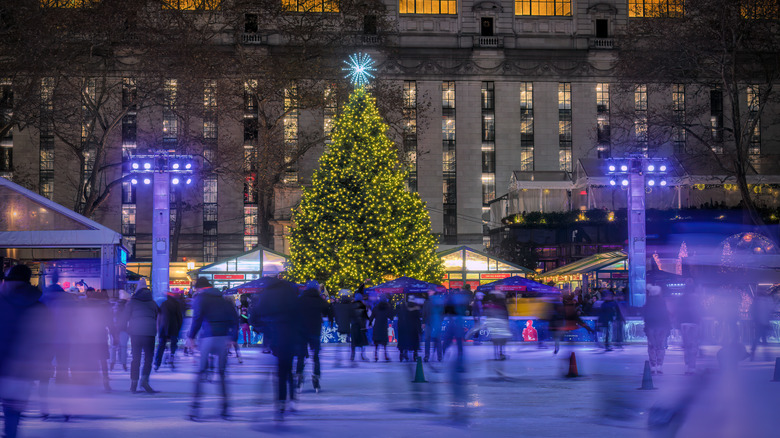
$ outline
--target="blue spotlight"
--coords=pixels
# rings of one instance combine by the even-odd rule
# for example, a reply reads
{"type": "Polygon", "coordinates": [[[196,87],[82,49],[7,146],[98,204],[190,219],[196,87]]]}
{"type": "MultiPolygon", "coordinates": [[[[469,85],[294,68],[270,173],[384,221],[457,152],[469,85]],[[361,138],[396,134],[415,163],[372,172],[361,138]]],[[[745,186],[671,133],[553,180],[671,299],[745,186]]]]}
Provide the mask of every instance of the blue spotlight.
{"type": "Polygon", "coordinates": [[[609,165],[609,168],[608,168],[610,172],[614,172],[616,169],[615,165],[609,165]]]}
{"type": "Polygon", "coordinates": [[[149,185],[151,183],[151,179],[149,178],[144,178],[143,182],[145,185],[149,185]]]}
{"type": "Polygon", "coordinates": [[[660,183],[661,186],[666,186],[667,184],[668,183],[664,180],[661,180],[660,183]]]}
{"type": "Polygon", "coordinates": [[[655,184],[655,180],[651,179],[647,181],[649,186],[654,186],[655,184]]]}
{"type": "Polygon", "coordinates": [[[622,172],[628,171],[628,166],[624,164],[623,163],[620,168],[622,172]]]}
{"type": "Polygon", "coordinates": [[[653,172],[655,170],[655,166],[651,164],[649,165],[648,165],[647,169],[649,172],[653,172]]]}
{"type": "Polygon", "coordinates": [[[139,168],[139,164],[137,162],[133,162],[135,163],[132,163],[131,167],[134,169],[138,169],[139,168]]]}
{"type": "Polygon", "coordinates": [[[136,178],[132,178],[130,182],[131,182],[131,184],[135,185],[139,182],[138,181],[136,178]]]}
{"type": "Polygon", "coordinates": [[[147,162],[145,164],[144,162],[143,168],[147,170],[151,169],[151,163],[147,162]]]}
{"type": "Polygon", "coordinates": [[[628,179],[623,179],[621,182],[622,186],[627,186],[629,183],[628,179]]]}
{"type": "Polygon", "coordinates": [[[611,186],[615,186],[617,184],[616,181],[617,180],[611,179],[610,182],[609,182],[611,186]]]}
{"type": "Polygon", "coordinates": [[[177,170],[179,169],[180,165],[179,163],[173,163],[172,165],[172,169],[177,170]]]}
{"type": "Polygon", "coordinates": [[[661,172],[665,172],[667,170],[667,166],[665,165],[661,165],[659,168],[659,169],[661,172]]]}
{"type": "Polygon", "coordinates": [[[178,185],[180,181],[179,178],[175,177],[170,181],[175,185],[178,185]]]}
{"type": "Polygon", "coordinates": [[[192,164],[191,163],[188,163],[185,165],[185,169],[190,170],[192,168],[192,164]]]}
{"type": "Polygon", "coordinates": [[[186,181],[186,185],[187,183],[188,185],[192,183],[192,178],[188,178],[186,181]]]}

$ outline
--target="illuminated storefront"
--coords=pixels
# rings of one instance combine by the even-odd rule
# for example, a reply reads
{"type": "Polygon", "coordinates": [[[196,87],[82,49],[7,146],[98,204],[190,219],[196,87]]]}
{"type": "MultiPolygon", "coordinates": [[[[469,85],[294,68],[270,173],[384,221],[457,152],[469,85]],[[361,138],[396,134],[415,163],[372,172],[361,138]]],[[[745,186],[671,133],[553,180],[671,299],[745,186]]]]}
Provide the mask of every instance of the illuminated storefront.
{"type": "Polygon", "coordinates": [[[545,283],[552,281],[558,287],[573,290],[578,287],[587,288],[597,287],[602,288],[620,288],[628,285],[627,254],[621,250],[593,255],[568,264],[544,273],[537,277],[537,281],[545,283]]]}
{"type": "Polygon", "coordinates": [[[226,260],[219,261],[196,270],[189,271],[189,275],[193,280],[198,277],[203,277],[211,281],[214,286],[219,289],[229,289],[259,278],[269,276],[275,276],[284,271],[286,266],[287,256],[263,247],[257,247],[252,250],[226,260]]]}
{"type": "Polygon", "coordinates": [[[461,288],[468,285],[473,292],[480,285],[513,276],[520,276],[525,277],[534,273],[531,270],[505,261],[485,253],[473,249],[467,246],[461,246],[456,248],[442,251],[438,253],[442,260],[446,272],[441,283],[448,288],[461,288]]]}

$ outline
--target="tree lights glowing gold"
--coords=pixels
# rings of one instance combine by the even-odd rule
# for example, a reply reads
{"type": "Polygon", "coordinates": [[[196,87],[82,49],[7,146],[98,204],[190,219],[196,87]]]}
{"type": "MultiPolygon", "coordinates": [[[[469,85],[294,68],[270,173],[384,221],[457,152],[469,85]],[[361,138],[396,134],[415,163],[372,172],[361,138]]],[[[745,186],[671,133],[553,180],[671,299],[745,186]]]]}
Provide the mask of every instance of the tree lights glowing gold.
{"type": "Polygon", "coordinates": [[[435,253],[435,239],[431,232],[430,218],[418,194],[409,192],[405,187],[405,173],[400,167],[394,145],[386,136],[387,126],[382,122],[373,98],[361,86],[351,94],[349,102],[336,122],[332,135],[333,142],[320,160],[320,166],[313,175],[311,187],[304,190],[303,198],[293,217],[295,224],[290,236],[291,264],[288,273],[292,280],[300,282],[315,279],[325,284],[330,291],[346,288],[354,289],[368,278],[377,284],[389,278],[408,276],[439,284],[444,272],[439,258],[435,253]]]}

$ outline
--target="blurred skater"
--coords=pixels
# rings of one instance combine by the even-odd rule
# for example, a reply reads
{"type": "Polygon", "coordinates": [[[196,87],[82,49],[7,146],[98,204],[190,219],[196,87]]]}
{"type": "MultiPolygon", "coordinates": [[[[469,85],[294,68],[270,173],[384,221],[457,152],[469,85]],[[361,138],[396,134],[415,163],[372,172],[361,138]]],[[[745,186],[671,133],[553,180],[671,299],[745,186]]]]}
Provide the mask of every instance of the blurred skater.
{"type": "Polygon", "coordinates": [[[417,360],[420,341],[421,329],[421,322],[420,307],[416,297],[409,295],[405,301],[401,303],[398,313],[398,341],[397,346],[400,352],[399,359],[401,362],[410,360],[408,352],[412,352],[412,361],[417,360]]]}
{"type": "Polygon", "coordinates": [[[485,298],[483,309],[485,314],[485,323],[489,331],[491,340],[494,346],[494,360],[506,360],[505,347],[511,336],[508,319],[508,313],[505,296],[502,292],[495,290],[491,290],[485,298]]]}
{"type": "Polygon", "coordinates": [[[648,354],[652,374],[663,374],[663,365],[667,343],[667,339],[671,330],[671,323],[666,301],[663,296],[661,287],[656,285],[647,285],[647,299],[643,311],[648,354]]]}
{"type": "Polygon", "coordinates": [[[147,287],[145,279],[141,279],[137,287],[137,291],[133,295],[125,310],[128,323],[128,330],[131,340],[131,352],[132,356],[131,367],[131,381],[130,392],[136,393],[140,381],[140,385],[147,393],[157,393],[149,384],[149,378],[151,373],[155,341],[157,330],[157,316],[160,310],[153,299],[151,290],[147,287]],[[143,368],[141,371],[141,359],[143,353],[143,368]]]}
{"type": "Polygon", "coordinates": [[[372,310],[370,318],[370,322],[373,328],[372,337],[375,347],[375,356],[374,354],[375,363],[379,359],[379,346],[383,347],[385,361],[389,362],[390,358],[387,352],[387,346],[389,339],[389,327],[393,319],[393,310],[387,300],[386,296],[382,295],[379,301],[372,310]]]}
{"type": "MultiPolygon", "coordinates": [[[[350,342],[350,322],[352,307],[352,301],[349,296],[349,291],[343,288],[340,292],[340,298],[333,306],[334,317],[340,339],[340,342],[350,342]]],[[[341,353],[340,349],[337,349],[336,366],[340,366],[341,360],[341,353]]]]}
{"type": "Polygon", "coordinates": [[[7,275],[0,283],[0,399],[2,403],[4,418],[4,438],[16,438],[21,417],[29,398],[34,380],[38,380],[48,366],[46,362],[49,355],[47,349],[51,334],[48,329],[51,319],[47,308],[40,300],[42,292],[30,284],[32,272],[26,265],[16,265],[10,269],[7,275]]]}
{"type": "Polygon", "coordinates": [[[612,351],[611,341],[611,337],[615,328],[620,324],[621,328],[624,321],[624,317],[617,302],[615,301],[613,292],[609,290],[605,290],[602,294],[604,300],[599,310],[599,315],[598,320],[599,328],[603,335],[604,351],[612,351]]]}
{"type": "Polygon", "coordinates": [[[115,334],[112,338],[112,346],[110,368],[112,371],[116,363],[120,363],[124,371],[128,371],[127,363],[129,335],[127,331],[127,327],[128,323],[125,308],[131,296],[124,290],[120,290],[118,298],[113,307],[113,321],[115,334]]]}
{"type": "Polygon", "coordinates": [[[422,311],[423,319],[424,347],[423,361],[428,362],[431,354],[431,347],[432,347],[438,361],[442,361],[443,352],[442,351],[442,329],[444,305],[446,299],[444,295],[433,290],[430,290],[428,298],[423,305],[422,311]]]}
{"type": "Polygon", "coordinates": [[[295,403],[296,399],[293,372],[293,357],[300,349],[298,323],[300,314],[297,305],[297,287],[292,283],[286,280],[276,279],[266,289],[260,297],[259,306],[263,313],[261,317],[268,328],[267,333],[270,349],[277,358],[277,393],[274,420],[282,421],[288,411],[295,411],[295,403]]]}
{"type": "Polygon", "coordinates": [[[155,355],[154,370],[157,371],[161,366],[167,343],[170,344],[170,351],[168,363],[173,371],[175,368],[175,354],[177,350],[179,337],[183,322],[184,312],[184,304],[177,293],[169,291],[165,300],[160,306],[160,311],[157,322],[158,328],[158,347],[155,355]]]}
{"type": "Polygon", "coordinates": [[[200,335],[197,341],[200,352],[200,359],[199,372],[196,378],[192,405],[189,418],[196,422],[199,418],[200,400],[203,380],[209,370],[209,358],[213,356],[216,360],[216,366],[220,379],[220,387],[222,398],[221,415],[223,419],[229,419],[229,403],[226,378],[227,355],[228,349],[231,345],[236,346],[238,338],[238,316],[234,306],[224,299],[221,292],[213,287],[205,278],[201,277],[196,281],[195,287],[198,291],[193,303],[193,316],[191,328],[187,336],[187,343],[190,348],[196,348],[196,337],[200,335]]]}
{"type": "Polygon", "coordinates": [[[566,295],[561,299],[563,300],[556,303],[552,306],[551,316],[549,317],[551,330],[553,335],[555,346],[553,354],[558,354],[560,347],[560,341],[566,332],[575,330],[579,327],[585,328],[590,334],[596,332],[586,324],[579,316],[572,296],[566,295]]]}
{"type": "Polygon", "coordinates": [[[350,317],[350,334],[351,342],[350,361],[354,363],[357,348],[360,348],[361,359],[367,361],[364,349],[368,345],[367,332],[368,315],[366,306],[363,302],[363,295],[360,293],[355,293],[354,300],[350,317]]]}
{"type": "Polygon", "coordinates": [[[750,356],[751,360],[755,360],[755,354],[757,346],[760,342],[767,343],[767,338],[770,332],[771,327],[770,322],[772,315],[774,312],[775,304],[771,296],[767,293],[757,293],[750,308],[750,314],[754,327],[754,332],[751,345],[750,356]]]}
{"type": "Polygon", "coordinates": [[[679,324],[682,336],[684,352],[685,372],[686,375],[691,375],[696,373],[697,360],[699,343],[700,305],[700,298],[699,296],[700,286],[688,286],[680,299],[675,313],[679,324]]]}
{"type": "Polygon", "coordinates": [[[320,357],[320,339],[322,328],[323,317],[328,315],[328,304],[320,295],[319,284],[315,281],[306,282],[306,288],[298,299],[298,306],[300,314],[301,346],[303,351],[299,353],[296,367],[297,387],[299,391],[302,389],[304,378],[305,359],[307,355],[307,349],[311,351],[313,365],[312,384],[316,392],[321,390],[320,381],[321,374],[320,357]]]}

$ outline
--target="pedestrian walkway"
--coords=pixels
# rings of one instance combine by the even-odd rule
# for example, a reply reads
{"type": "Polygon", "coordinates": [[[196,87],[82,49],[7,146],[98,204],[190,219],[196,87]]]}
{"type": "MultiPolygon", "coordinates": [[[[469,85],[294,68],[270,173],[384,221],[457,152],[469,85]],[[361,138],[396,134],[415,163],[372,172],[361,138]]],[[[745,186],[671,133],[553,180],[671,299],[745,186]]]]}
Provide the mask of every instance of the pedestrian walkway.
{"type": "MultiPolygon", "coordinates": [[[[672,403],[695,378],[685,376],[681,350],[669,349],[663,376],[653,376],[656,391],[639,391],[647,347],[633,346],[607,353],[590,346],[577,346],[553,355],[552,349],[539,349],[535,345],[509,345],[507,361],[494,361],[492,345],[466,347],[466,374],[450,373],[451,350],[443,361],[424,364],[426,383],[414,383],[415,363],[397,363],[397,353],[392,356],[393,362],[343,362],[337,367],[336,357],[348,358],[348,347],[325,345],[322,354],[323,365],[322,392],[315,394],[308,374],[296,413],[279,423],[273,421],[272,371],[275,359],[257,349],[243,349],[244,363],[240,365],[231,357],[228,366],[232,421],[221,420],[218,384],[206,384],[202,421],[196,423],[185,419],[191,399],[196,361],[191,357],[182,359],[175,372],[164,367],[152,375],[152,382],[160,394],[129,394],[129,373],[120,370],[111,373],[112,394],[69,387],[75,395],[50,408],[53,416],[45,422],[38,417],[38,400],[34,397],[22,424],[20,438],[70,438],[115,437],[154,438],[268,435],[334,437],[470,436],[579,437],[625,436],[630,437],[652,436],[646,429],[649,408],[660,403],[672,403]],[[575,352],[581,377],[565,380],[570,352],[575,352]],[[72,415],[65,423],[63,413],[72,415]]],[[[780,383],[771,383],[774,361],[780,350],[775,346],[768,352],[759,352],[756,362],[743,362],[738,373],[731,379],[713,378],[691,406],[690,415],[679,436],[735,436],[770,437],[779,428],[780,383]]],[[[702,368],[715,368],[714,348],[706,348],[702,368]]]]}

